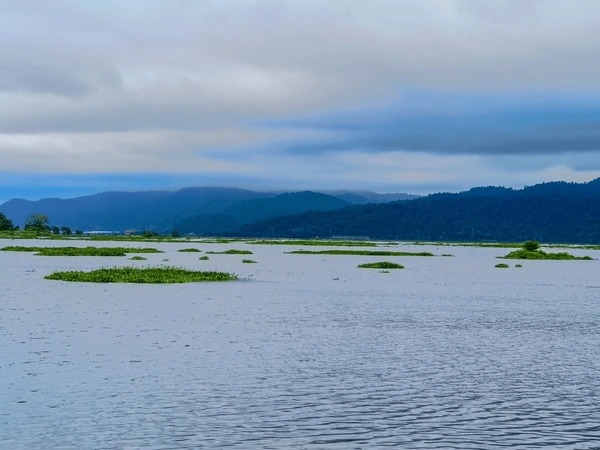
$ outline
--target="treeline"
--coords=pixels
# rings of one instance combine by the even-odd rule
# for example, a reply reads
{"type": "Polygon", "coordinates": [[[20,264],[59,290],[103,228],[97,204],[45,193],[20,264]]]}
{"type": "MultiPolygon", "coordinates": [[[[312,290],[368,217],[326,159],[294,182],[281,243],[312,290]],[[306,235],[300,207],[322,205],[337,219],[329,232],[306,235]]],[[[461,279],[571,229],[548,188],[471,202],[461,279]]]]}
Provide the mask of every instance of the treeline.
{"type": "MultiPolygon", "coordinates": [[[[24,231],[40,234],[54,234],[70,235],[74,233],[69,226],[61,226],[51,225],[48,216],[41,214],[32,214],[27,218],[23,227],[24,231]]],[[[0,212],[0,231],[20,231],[20,227],[14,225],[12,221],[4,214],[0,212]]],[[[74,234],[83,234],[82,230],[76,230],[74,234]]]]}
{"type": "Polygon", "coordinates": [[[466,241],[522,241],[534,239],[546,242],[600,243],[600,178],[584,184],[559,182],[540,184],[520,190],[492,187],[476,188],[457,194],[439,193],[418,199],[377,205],[356,206],[330,212],[316,212],[277,218],[244,227],[237,231],[237,235],[305,238],[341,235],[350,236],[368,236],[375,239],[466,241]]]}

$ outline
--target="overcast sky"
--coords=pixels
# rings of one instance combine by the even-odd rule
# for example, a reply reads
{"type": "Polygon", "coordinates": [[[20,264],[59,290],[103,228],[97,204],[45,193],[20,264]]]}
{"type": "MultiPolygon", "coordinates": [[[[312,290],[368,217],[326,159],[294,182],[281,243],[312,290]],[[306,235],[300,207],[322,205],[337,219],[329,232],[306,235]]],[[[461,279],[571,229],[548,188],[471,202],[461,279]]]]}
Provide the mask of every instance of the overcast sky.
{"type": "Polygon", "coordinates": [[[551,180],[587,181],[600,176],[600,1],[582,0],[117,0],[0,0],[0,201],[12,198],[68,197],[107,190],[138,190],[210,185],[270,189],[357,189],[418,193],[460,190],[479,185],[523,186],[551,180]]]}

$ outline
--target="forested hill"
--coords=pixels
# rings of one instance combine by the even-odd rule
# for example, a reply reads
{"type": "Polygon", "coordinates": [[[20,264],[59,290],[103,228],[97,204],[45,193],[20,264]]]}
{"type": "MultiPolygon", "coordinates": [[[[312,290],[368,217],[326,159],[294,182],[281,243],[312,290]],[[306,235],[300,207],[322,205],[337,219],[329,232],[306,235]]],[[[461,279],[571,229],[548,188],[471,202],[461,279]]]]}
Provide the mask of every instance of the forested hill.
{"type": "Polygon", "coordinates": [[[409,201],[401,201],[375,205],[354,206],[331,212],[313,212],[273,219],[241,228],[236,234],[251,236],[293,237],[366,236],[377,239],[428,240],[454,240],[461,241],[480,240],[519,241],[534,239],[549,242],[600,243],[600,178],[587,183],[550,182],[518,190],[496,187],[483,187],[456,194],[446,193],[435,194],[409,201]]]}
{"type": "Polygon", "coordinates": [[[381,194],[365,191],[347,191],[333,192],[329,195],[310,191],[285,193],[277,192],[261,192],[232,188],[208,187],[196,187],[172,191],[108,192],[68,199],[51,198],[34,201],[14,199],[0,205],[0,213],[4,213],[15,225],[22,226],[31,214],[42,214],[48,216],[52,225],[66,225],[72,228],[87,231],[99,230],[122,231],[130,229],[169,233],[173,230],[183,233],[204,234],[222,234],[248,224],[279,216],[301,213],[311,210],[323,211],[343,208],[352,204],[375,203],[415,197],[407,194],[381,194]]]}

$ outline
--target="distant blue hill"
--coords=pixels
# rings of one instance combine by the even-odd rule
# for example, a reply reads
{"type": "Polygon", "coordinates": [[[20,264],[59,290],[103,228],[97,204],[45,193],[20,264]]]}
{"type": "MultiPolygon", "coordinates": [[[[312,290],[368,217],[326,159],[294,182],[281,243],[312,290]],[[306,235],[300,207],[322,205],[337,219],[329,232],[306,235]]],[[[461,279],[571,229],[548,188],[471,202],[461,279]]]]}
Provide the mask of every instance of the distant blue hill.
{"type": "Polygon", "coordinates": [[[378,194],[370,192],[340,191],[339,196],[307,191],[290,193],[272,192],[259,192],[235,188],[197,187],[173,191],[108,192],[68,199],[51,198],[34,201],[14,199],[0,205],[0,210],[17,225],[22,225],[30,214],[44,214],[48,216],[52,225],[65,226],[88,231],[107,230],[123,231],[128,229],[149,230],[166,233],[176,230],[182,233],[207,234],[222,234],[251,223],[262,221],[274,217],[312,211],[330,211],[346,207],[352,204],[377,203],[391,199],[413,197],[407,194],[378,194]]]}
{"type": "Polygon", "coordinates": [[[355,206],[328,212],[308,212],[292,216],[280,217],[242,227],[235,233],[242,236],[298,237],[303,238],[343,235],[369,236],[376,239],[470,241],[519,241],[535,239],[547,242],[564,242],[600,244],[600,178],[586,183],[553,182],[534,185],[520,190],[498,187],[480,187],[456,194],[450,193],[434,194],[413,200],[355,206]]]}

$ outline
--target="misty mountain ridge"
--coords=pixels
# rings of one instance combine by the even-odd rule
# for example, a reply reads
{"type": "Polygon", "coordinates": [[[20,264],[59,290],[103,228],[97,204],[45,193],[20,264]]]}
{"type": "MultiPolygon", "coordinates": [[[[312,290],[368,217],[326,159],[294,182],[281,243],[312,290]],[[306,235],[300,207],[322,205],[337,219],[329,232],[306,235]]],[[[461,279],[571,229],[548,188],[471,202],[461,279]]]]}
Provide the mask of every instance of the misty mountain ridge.
{"type": "Polygon", "coordinates": [[[185,233],[203,234],[230,231],[247,224],[268,219],[273,217],[300,213],[313,210],[325,211],[343,208],[353,204],[380,203],[390,198],[414,198],[408,194],[381,194],[365,191],[340,191],[338,195],[307,191],[299,192],[260,192],[235,188],[205,187],[191,187],[172,191],[106,192],[69,199],[49,198],[34,201],[14,199],[0,205],[0,210],[16,224],[22,226],[30,214],[46,214],[50,219],[51,223],[89,231],[103,230],[122,231],[130,229],[155,231],[165,233],[175,230],[185,233]]]}
{"type": "Polygon", "coordinates": [[[353,206],[330,212],[309,212],[299,215],[276,218],[243,227],[238,232],[239,236],[289,237],[304,238],[343,235],[368,236],[375,239],[447,241],[519,241],[535,239],[547,242],[600,243],[600,178],[586,183],[552,182],[516,189],[490,186],[474,188],[460,193],[439,193],[408,201],[353,206]]]}

